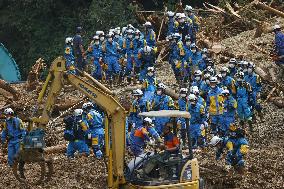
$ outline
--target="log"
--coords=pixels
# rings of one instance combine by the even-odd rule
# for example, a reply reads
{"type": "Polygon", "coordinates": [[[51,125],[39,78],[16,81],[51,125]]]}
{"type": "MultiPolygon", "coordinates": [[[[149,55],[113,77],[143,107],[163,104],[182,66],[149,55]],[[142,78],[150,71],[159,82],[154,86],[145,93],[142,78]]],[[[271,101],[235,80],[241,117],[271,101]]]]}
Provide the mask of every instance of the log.
{"type": "Polygon", "coordinates": [[[265,103],[270,100],[271,97],[276,89],[276,87],[274,87],[268,95],[264,102],[265,103]]]}
{"type": "Polygon", "coordinates": [[[273,68],[269,68],[269,71],[268,69],[272,82],[276,82],[277,79],[274,71],[273,68]]]}
{"type": "Polygon", "coordinates": [[[242,17],[236,12],[235,12],[231,5],[226,1],[225,6],[226,4],[226,7],[235,18],[239,19],[242,17]]]}
{"type": "Polygon", "coordinates": [[[15,101],[19,100],[20,96],[18,92],[12,87],[11,86],[11,85],[7,83],[3,80],[0,79],[0,88],[1,88],[8,92],[12,94],[13,98],[15,101]]]}
{"type": "Polygon", "coordinates": [[[261,68],[260,67],[256,67],[255,70],[256,73],[264,80],[270,82],[270,78],[268,74],[261,68]]]}
{"type": "Polygon", "coordinates": [[[163,17],[159,31],[157,39],[157,41],[159,41],[161,32],[163,27],[166,16],[167,8],[166,6],[165,9],[163,17]]]}
{"type": "Polygon", "coordinates": [[[257,1],[256,0],[255,5],[258,7],[264,9],[279,16],[284,18],[284,14],[283,12],[273,8],[261,2],[257,1]]]}
{"type": "Polygon", "coordinates": [[[284,108],[284,100],[278,101],[274,100],[276,101],[273,101],[273,105],[274,103],[277,107],[281,108],[284,108]]]}
{"type": "Polygon", "coordinates": [[[53,154],[60,153],[64,153],[66,149],[66,144],[61,144],[63,145],[59,145],[45,148],[44,149],[45,154],[53,154]]]}

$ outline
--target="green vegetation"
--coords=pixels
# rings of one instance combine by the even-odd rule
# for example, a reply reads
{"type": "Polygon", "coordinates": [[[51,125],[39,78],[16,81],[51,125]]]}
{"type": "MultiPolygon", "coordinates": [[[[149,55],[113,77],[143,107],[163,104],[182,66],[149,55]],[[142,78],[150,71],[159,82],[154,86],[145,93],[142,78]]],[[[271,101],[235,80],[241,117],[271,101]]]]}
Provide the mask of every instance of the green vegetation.
{"type": "Polygon", "coordinates": [[[75,29],[79,25],[83,27],[84,31],[84,41],[86,45],[90,38],[92,37],[96,30],[106,30],[112,27],[125,25],[126,23],[130,23],[134,24],[135,20],[133,14],[133,8],[128,1],[120,0],[106,0],[102,1],[98,0],[81,0],[77,1],[61,0],[0,0],[0,28],[0,40],[10,51],[19,66],[23,78],[24,80],[31,67],[39,57],[43,57],[48,65],[57,56],[62,55],[63,51],[65,38],[74,35],[75,29]]]}

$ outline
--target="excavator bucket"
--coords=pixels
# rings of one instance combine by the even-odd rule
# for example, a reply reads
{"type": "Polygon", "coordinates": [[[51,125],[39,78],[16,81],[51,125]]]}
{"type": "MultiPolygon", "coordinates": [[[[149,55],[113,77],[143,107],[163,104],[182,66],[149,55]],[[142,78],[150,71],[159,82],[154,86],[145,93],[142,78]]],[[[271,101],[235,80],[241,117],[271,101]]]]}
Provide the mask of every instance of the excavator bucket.
{"type": "Polygon", "coordinates": [[[21,78],[19,70],[17,65],[15,61],[12,57],[11,55],[2,43],[0,43],[0,79],[2,79],[8,82],[16,82],[21,80],[21,78]]]}

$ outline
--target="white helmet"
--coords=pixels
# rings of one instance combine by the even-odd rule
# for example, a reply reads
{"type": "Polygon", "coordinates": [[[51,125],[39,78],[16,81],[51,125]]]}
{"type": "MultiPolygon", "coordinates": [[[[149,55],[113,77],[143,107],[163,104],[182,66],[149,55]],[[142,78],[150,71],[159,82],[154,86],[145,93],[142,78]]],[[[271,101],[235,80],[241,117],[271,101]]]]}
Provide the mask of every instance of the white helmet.
{"type": "Polygon", "coordinates": [[[99,36],[96,35],[94,36],[93,37],[94,40],[99,40],[99,36]]]}
{"type": "Polygon", "coordinates": [[[14,114],[14,110],[13,112],[12,108],[8,108],[4,110],[4,114],[7,115],[13,115],[14,114]]]}
{"type": "Polygon", "coordinates": [[[188,89],[186,88],[181,88],[180,91],[180,93],[187,93],[188,91],[188,89]]]}
{"type": "Polygon", "coordinates": [[[147,72],[154,72],[155,71],[154,67],[148,67],[147,70],[147,72]]]}
{"type": "Polygon", "coordinates": [[[164,89],[165,90],[166,89],[166,85],[162,83],[159,83],[157,87],[159,89],[164,89]]]}
{"type": "Polygon", "coordinates": [[[120,27],[116,27],[114,30],[115,35],[116,34],[120,34],[121,30],[120,27]]]}
{"type": "Polygon", "coordinates": [[[196,101],[197,99],[197,98],[194,94],[190,94],[188,97],[188,100],[191,101],[196,101]]]}
{"type": "Polygon", "coordinates": [[[171,11],[168,11],[167,14],[169,17],[173,17],[175,13],[171,11]]]}
{"type": "Polygon", "coordinates": [[[229,95],[230,94],[229,90],[226,89],[222,91],[221,94],[225,95],[229,95]]]}
{"type": "Polygon", "coordinates": [[[124,33],[125,35],[125,33],[127,29],[127,27],[123,27],[121,31],[123,35],[124,33]]]}
{"type": "Polygon", "coordinates": [[[203,73],[199,70],[196,70],[194,73],[195,76],[201,76],[202,74],[203,73]]]}
{"type": "Polygon", "coordinates": [[[104,35],[104,32],[102,31],[96,31],[96,35],[101,36],[99,35],[104,35]]]}
{"type": "Polygon", "coordinates": [[[147,21],[147,22],[142,25],[144,26],[152,26],[151,22],[147,21]]]}
{"type": "Polygon", "coordinates": [[[218,136],[214,136],[211,140],[209,144],[210,145],[215,146],[220,142],[223,140],[219,137],[218,136]]]}
{"type": "Polygon", "coordinates": [[[193,11],[193,10],[192,6],[188,5],[187,6],[186,4],[185,11],[193,11]]]}
{"type": "Polygon", "coordinates": [[[91,102],[87,102],[82,105],[82,109],[86,109],[90,107],[93,107],[93,103],[91,102]]]}
{"type": "Polygon", "coordinates": [[[137,90],[133,90],[133,96],[142,96],[143,94],[142,90],[140,89],[135,89],[137,90]]]}
{"type": "Polygon", "coordinates": [[[143,119],[144,123],[149,123],[147,124],[152,125],[152,119],[148,117],[146,117],[145,119],[144,117],[144,121],[143,119]]]}
{"type": "Polygon", "coordinates": [[[280,29],[281,29],[280,25],[277,25],[277,24],[273,26],[273,30],[280,29]]]}
{"type": "Polygon", "coordinates": [[[210,83],[217,83],[218,82],[217,77],[210,77],[210,83]]]}
{"type": "Polygon", "coordinates": [[[192,91],[192,93],[196,95],[200,93],[198,87],[197,86],[193,86],[192,91]]]}
{"type": "Polygon", "coordinates": [[[81,116],[83,114],[83,110],[81,109],[75,109],[74,112],[74,116],[81,116]]]}
{"type": "Polygon", "coordinates": [[[227,72],[228,74],[229,70],[227,67],[222,67],[220,71],[223,72],[227,72]]]}
{"type": "Polygon", "coordinates": [[[72,43],[73,39],[72,37],[67,37],[65,40],[65,42],[66,44],[71,43],[72,43]]]}
{"type": "Polygon", "coordinates": [[[150,53],[152,49],[151,48],[150,46],[145,46],[143,49],[144,52],[146,53],[150,53]]]}

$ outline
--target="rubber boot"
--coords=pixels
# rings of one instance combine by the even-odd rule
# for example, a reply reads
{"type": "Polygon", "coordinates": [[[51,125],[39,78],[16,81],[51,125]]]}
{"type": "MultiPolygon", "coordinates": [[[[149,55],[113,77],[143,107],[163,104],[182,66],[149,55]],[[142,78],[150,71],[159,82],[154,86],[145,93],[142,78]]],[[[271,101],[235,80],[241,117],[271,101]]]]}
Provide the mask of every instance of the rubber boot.
{"type": "Polygon", "coordinates": [[[22,179],[26,179],[25,175],[24,174],[24,167],[25,163],[22,161],[20,161],[19,164],[19,173],[21,174],[19,174],[22,179]]]}

